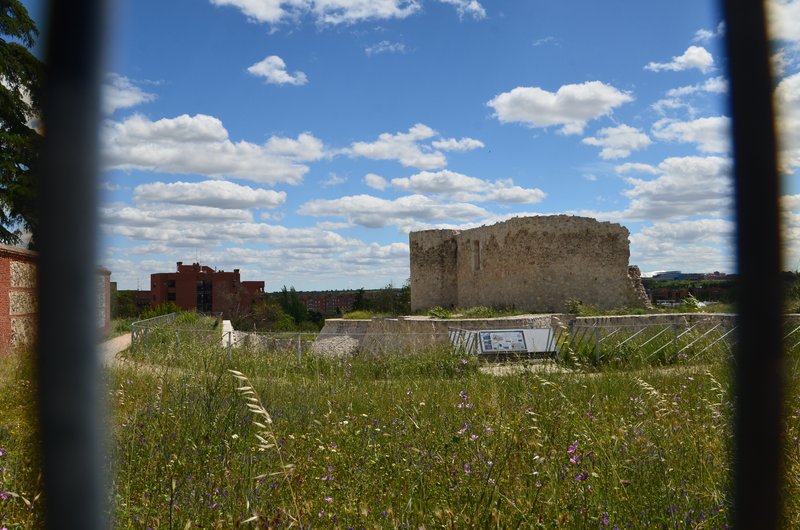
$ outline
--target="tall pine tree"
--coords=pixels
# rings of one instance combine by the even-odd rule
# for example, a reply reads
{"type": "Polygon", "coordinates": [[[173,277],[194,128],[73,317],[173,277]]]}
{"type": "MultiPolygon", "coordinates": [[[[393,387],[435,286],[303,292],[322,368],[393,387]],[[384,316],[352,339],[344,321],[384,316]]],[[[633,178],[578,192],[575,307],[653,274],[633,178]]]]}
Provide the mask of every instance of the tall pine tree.
{"type": "Polygon", "coordinates": [[[37,123],[44,84],[44,64],[29,51],[34,46],[39,33],[35,24],[18,0],[0,0],[0,243],[20,244],[22,232],[30,232],[33,236],[31,243],[33,247],[38,227],[37,194],[38,187],[37,164],[42,137],[33,127],[41,127],[37,123]]]}

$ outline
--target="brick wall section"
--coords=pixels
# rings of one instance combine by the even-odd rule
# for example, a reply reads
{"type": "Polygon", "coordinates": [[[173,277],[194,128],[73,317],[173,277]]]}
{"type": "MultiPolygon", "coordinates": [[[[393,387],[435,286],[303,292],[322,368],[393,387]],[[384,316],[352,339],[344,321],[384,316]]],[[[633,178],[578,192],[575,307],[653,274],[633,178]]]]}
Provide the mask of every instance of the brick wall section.
{"type": "Polygon", "coordinates": [[[0,351],[4,351],[33,343],[36,333],[38,303],[36,289],[36,253],[19,248],[0,245],[0,351]]]}
{"type": "Polygon", "coordinates": [[[638,269],[629,267],[629,231],[621,225],[580,217],[559,215],[515,218],[498,224],[460,231],[446,230],[433,230],[410,233],[411,307],[413,311],[426,309],[434,306],[451,307],[493,306],[510,307],[538,312],[563,312],[567,300],[574,299],[606,309],[621,307],[646,307],[649,303],[638,276],[638,269]]]}
{"type": "MultiPolygon", "coordinates": [[[[33,344],[37,335],[38,309],[37,272],[38,253],[24,249],[0,245],[0,353],[16,348],[33,344]]],[[[99,268],[97,272],[97,299],[98,313],[96,317],[98,332],[105,336],[110,330],[110,270],[99,268]]]]}

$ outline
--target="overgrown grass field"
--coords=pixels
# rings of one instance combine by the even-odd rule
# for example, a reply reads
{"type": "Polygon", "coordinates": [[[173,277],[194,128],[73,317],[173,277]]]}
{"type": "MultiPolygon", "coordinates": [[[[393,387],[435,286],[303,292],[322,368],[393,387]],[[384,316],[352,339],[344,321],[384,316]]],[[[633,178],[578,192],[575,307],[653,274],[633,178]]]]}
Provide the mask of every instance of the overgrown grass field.
{"type": "MultiPolygon", "coordinates": [[[[114,528],[594,528],[724,528],[730,521],[729,483],[731,423],[730,386],[726,359],[695,364],[625,369],[527,371],[501,376],[485,374],[476,362],[440,349],[392,356],[333,359],[305,354],[300,364],[293,350],[269,353],[234,349],[230,359],[218,340],[181,338],[180,346],[165,340],[126,355],[130,361],[108,370],[111,462],[109,499],[114,528]]],[[[30,422],[33,400],[29,366],[20,355],[0,358],[0,524],[10,530],[41,525],[40,479],[37,472],[36,431],[30,422]]],[[[790,358],[786,429],[785,510],[783,528],[800,527],[800,483],[798,358],[790,358]]]]}

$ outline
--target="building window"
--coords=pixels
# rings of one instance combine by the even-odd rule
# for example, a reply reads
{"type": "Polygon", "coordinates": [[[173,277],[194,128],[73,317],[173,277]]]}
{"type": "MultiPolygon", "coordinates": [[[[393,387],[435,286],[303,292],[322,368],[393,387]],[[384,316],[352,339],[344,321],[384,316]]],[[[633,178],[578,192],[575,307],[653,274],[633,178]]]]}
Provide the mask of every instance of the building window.
{"type": "Polygon", "coordinates": [[[473,270],[478,272],[481,268],[481,254],[480,241],[473,241],[472,253],[473,261],[473,270]]]}
{"type": "Polygon", "coordinates": [[[212,280],[199,280],[196,282],[197,294],[197,303],[196,307],[199,312],[212,312],[212,280]]]}
{"type": "Polygon", "coordinates": [[[170,280],[167,280],[167,287],[170,288],[174,288],[176,287],[176,283],[174,279],[170,280]]]}
{"type": "Polygon", "coordinates": [[[175,301],[176,299],[176,293],[174,292],[168,292],[167,295],[167,301],[175,301]]]}

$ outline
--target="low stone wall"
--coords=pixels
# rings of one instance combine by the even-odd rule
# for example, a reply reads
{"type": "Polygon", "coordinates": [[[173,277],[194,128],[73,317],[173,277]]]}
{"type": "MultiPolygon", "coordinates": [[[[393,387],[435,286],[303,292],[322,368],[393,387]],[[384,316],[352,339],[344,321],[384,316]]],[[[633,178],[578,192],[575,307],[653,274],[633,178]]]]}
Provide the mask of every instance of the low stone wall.
{"type": "Polygon", "coordinates": [[[531,328],[552,327],[554,315],[525,315],[487,319],[440,319],[425,317],[406,317],[363,320],[327,319],[313,348],[316,352],[325,355],[353,355],[357,353],[371,355],[376,355],[389,352],[414,352],[422,349],[449,345],[449,330],[455,328],[471,330],[531,328]]]}
{"type": "MultiPolygon", "coordinates": [[[[702,323],[731,326],[735,324],[736,315],[712,313],[666,313],[661,314],[582,317],[576,317],[570,314],[543,314],[484,319],[438,319],[426,317],[408,317],[362,320],[328,319],[314,346],[314,351],[321,354],[338,356],[360,354],[375,355],[387,352],[414,352],[422,349],[449,344],[449,330],[455,328],[470,330],[483,330],[551,327],[556,333],[561,329],[567,329],[573,324],[581,326],[637,326],[675,324],[684,326],[702,323]]],[[[800,327],[800,314],[785,315],[787,324],[800,327]]]]}

